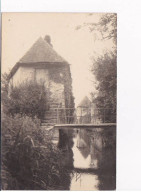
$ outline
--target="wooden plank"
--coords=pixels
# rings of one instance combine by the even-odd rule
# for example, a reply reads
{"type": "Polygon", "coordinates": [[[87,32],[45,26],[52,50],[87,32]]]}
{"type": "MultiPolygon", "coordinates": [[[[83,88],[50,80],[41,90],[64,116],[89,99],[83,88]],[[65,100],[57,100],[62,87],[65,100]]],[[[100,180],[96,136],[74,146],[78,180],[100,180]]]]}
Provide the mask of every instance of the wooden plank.
{"type": "Polygon", "coordinates": [[[62,129],[63,128],[96,128],[111,127],[116,127],[116,123],[105,123],[101,124],[57,124],[53,127],[61,129],[60,128],[62,129]]]}

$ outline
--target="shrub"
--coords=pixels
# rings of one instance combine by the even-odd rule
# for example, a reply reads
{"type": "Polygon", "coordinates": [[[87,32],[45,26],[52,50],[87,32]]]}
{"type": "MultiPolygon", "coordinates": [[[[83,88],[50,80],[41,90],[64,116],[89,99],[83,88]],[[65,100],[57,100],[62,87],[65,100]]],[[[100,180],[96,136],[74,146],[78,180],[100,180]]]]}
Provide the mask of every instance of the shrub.
{"type": "Polygon", "coordinates": [[[21,84],[17,87],[12,87],[10,92],[8,96],[8,82],[7,75],[5,75],[2,90],[2,154],[2,189],[7,190],[32,190],[43,189],[48,190],[58,189],[62,184],[64,189],[64,180],[70,182],[67,170],[63,167],[61,159],[64,152],[58,149],[56,145],[52,144],[49,134],[46,134],[47,132],[41,128],[40,121],[49,106],[47,102],[48,96],[48,90],[47,92],[43,84],[36,83],[30,82],[26,82],[21,84]]]}
{"type": "Polygon", "coordinates": [[[40,123],[39,119],[32,119],[26,116],[21,118],[20,115],[16,115],[14,118],[4,115],[2,119],[2,168],[3,172],[2,177],[2,188],[5,189],[31,190],[36,189],[54,189],[53,185],[57,185],[61,184],[61,176],[65,172],[61,163],[61,159],[62,153],[56,146],[52,144],[49,138],[45,133],[40,127],[40,123]]]}
{"type": "Polygon", "coordinates": [[[47,97],[48,93],[44,85],[44,84],[33,82],[24,82],[17,86],[13,87],[11,87],[11,90],[8,97],[8,94],[3,100],[4,112],[10,115],[21,114],[22,116],[25,115],[32,117],[32,118],[36,116],[41,119],[43,117],[46,110],[48,106],[47,99],[47,97]]]}

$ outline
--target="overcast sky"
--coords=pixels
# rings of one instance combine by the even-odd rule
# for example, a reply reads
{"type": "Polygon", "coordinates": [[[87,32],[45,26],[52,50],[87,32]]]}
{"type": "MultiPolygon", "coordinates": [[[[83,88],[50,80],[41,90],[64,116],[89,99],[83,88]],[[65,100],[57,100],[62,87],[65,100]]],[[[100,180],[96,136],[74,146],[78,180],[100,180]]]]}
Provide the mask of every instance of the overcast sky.
{"type": "Polygon", "coordinates": [[[88,22],[98,22],[101,14],[96,14],[90,15],[86,13],[48,13],[4,13],[2,17],[2,73],[7,72],[11,69],[28,50],[33,44],[40,36],[50,35],[52,44],[54,49],[65,59],[71,64],[71,71],[73,83],[73,92],[75,99],[76,107],[81,100],[82,100],[84,96],[90,97],[90,92],[94,90],[92,81],[93,77],[90,70],[92,63],[91,56],[96,57],[100,54],[102,54],[105,49],[111,49],[113,44],[109,41],[103,41],[99,40],[99,34],[95,32],[90,33],[88,28],[84,27],[76,31],[76,26],[81,25],[88,22]]]}

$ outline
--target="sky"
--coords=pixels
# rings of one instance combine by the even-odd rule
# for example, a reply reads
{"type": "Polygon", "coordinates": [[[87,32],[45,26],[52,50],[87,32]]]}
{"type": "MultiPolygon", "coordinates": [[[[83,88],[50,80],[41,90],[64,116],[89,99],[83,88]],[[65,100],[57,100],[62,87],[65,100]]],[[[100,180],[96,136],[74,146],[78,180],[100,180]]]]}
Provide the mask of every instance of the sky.
{"type": "Polygon", "coordinates": [[[95,58],[103,53],[106,49],[110,50],[113,46],[111,40],[105,41],[100,40],[100,34],[96,32],[91,33],[87,27],[83,27],[76,31],[76,27],[85,23],[91,23],[89,22],[97,23],[101,17],[102,13],[89,14],[87,13],[3,13],[2,18],[2,73],[7,72],[11,69],[28,50],[39,37],[43,37],[43,39],[45,35],[50,35],[54,50],[71,64],[70,69],[71,67],[73,94],[75,98],[75,105],[77,106],[86,95],[90,98],[90,94],[94,89],[94,83],[93,85],[94,78],[90,70],[93,63],[92,58],[95,58]]]}

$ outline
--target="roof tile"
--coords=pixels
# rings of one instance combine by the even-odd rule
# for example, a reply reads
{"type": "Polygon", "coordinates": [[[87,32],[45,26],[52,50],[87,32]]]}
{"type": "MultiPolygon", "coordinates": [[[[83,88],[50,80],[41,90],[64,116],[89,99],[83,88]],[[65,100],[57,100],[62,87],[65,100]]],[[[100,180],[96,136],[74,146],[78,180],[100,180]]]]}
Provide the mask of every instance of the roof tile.
{"type": "Polygon", "coordinates": [[[29,63],[46,62],[66,62],[62,57],[57,54],[57,53],[52,47],[49,43],[42,38],[40,37],[33,45],[25,55],[20,59],[19,63],[29,63]]]}

